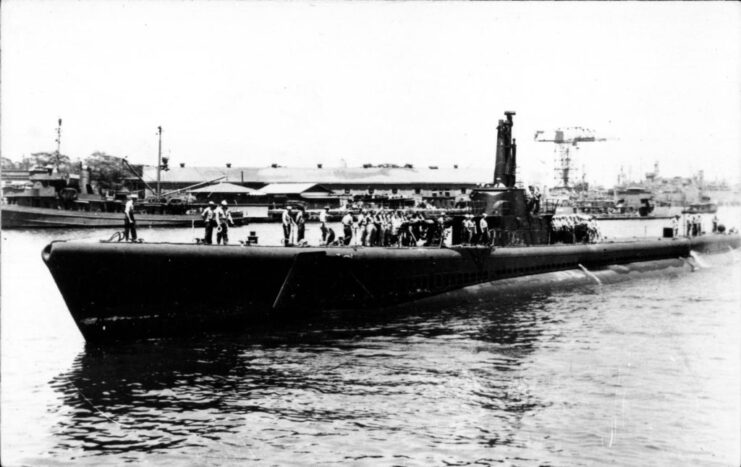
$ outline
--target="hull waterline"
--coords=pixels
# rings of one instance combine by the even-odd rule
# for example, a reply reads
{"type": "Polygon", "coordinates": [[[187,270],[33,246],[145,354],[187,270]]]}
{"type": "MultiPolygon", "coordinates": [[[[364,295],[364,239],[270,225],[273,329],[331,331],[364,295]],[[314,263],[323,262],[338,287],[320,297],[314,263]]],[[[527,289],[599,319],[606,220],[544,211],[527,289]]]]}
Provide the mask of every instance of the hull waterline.
{"type": "Polygon", "coordinates": [[[738,236],[708,235],[691,239],[670,239],[579,245],[556,245],[489,249],[484,247],[422,248],[301,248],[222,246],[199,246],[190,244],[53,242],[43,249],[42,255],[76,323],[87,341],[94,342],[245,329],[256,322],[280,322],[288,317],[339,309],[370,313],[375,309],[411,302],[471,286],[509,278],[580,269],[592,270],[638,262],[689,259],[692,251],[711,252],[739,248],[741,241],[738,236]]]}

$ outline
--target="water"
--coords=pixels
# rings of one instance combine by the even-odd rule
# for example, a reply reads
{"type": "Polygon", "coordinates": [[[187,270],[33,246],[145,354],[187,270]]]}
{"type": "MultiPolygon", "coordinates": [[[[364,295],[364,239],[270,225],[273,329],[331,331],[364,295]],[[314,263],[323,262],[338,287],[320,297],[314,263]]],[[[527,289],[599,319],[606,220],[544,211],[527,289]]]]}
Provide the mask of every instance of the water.
{"type": "MultiPolygon", "coordinates": [[[[238,335],[121,344],[103,349],[86,347],[40,257],[41,248],[52,238],[106,238],[112,231],[2,232],[2,465],[162,463],[173,465],[594,465],[738,465],[741,458],[741,344],[737,334],[741,327],[738,255],[702,256],[706,267],[640,275],[627,282],[599,284],[593,281],[566,289],[507,294],[473,302],[432,304],[362,317],[341,315],[238,335]]],[[[140,235],[148,240],[189,241],[198,234],[186,229],[143,230],[140,235]]],[[[257,225],[233,230],[232,238],[244,238],[249,230],[257,230],[262,243],[277,239],[278,225],[257,225]]],[[[309,225],[310,243],[319,237],[315,223],[309,225]]]]}

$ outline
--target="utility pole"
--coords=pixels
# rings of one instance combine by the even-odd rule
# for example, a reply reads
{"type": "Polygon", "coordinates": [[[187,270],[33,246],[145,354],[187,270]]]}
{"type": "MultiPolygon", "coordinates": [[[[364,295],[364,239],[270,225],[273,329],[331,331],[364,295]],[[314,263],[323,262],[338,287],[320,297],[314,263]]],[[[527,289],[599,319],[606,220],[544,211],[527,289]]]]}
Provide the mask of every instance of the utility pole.
{"type": "Polygon", "coordinates": [[[161,162],[162,154],[162,127],[158,125],[158,154],[157,173],[156,194],[158,203],[160,201],[161,191],[161,185],[160,187],[161,178],[162,160],[161,162]]]}

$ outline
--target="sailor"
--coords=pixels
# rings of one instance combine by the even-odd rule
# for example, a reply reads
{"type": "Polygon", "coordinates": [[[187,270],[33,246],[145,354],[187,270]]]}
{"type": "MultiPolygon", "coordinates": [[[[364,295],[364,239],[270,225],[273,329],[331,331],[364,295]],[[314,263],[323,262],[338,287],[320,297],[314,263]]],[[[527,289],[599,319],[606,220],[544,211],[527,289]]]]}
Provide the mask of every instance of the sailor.
{"type": "Polygon", "coordinates": [[[534,204],[532,212],[534,214],[538,214],[540,210],[541,203],[541,199],[542,195],[538,187],[534,187],[534,204]]]}
{"type": "Polygon", "coordinates": [[[290,238],[292,221],[292,212],[291,206],[286,206],[282,213],[281,220],[282,218],[282,224],[284,236],[284,245],[288,246],[290,242],[290,238]]]}
{"type": "Polygon", "coordinates": [[[524,191],[525,200],[526,204],[526,208],[528,212],[533,212],[534,208],[535,197],[534,192],[534,186],[530,185],[525,188],[524,191]]]}
{"type": "Polygon", "coordinates": [[[687,216],[686,219],[685,224],[686,228],[685,231],[685,235],[689,237],[691,234],[691,220],[690,216],[687,216]]]}
{"type": "Polygon", "coordinates": [[[216,204],[210,200],[208,206],[203,210],[202,217],[204,221],[205,231],[203,243],[208,245],[212,244],[213,236],[213,229],[216,224],[215,213],[216,204]]]}
{"type": "Polygon", "coordinates": [[[424,224],[424,218],[421,213],[417,213],[415,216],[414,213],[411,217],[411,231],[414,244],[415,245],[421,240],[423,235],[422,228],[424,224]]]}
{"type": "Polygon", "coordinates": [[[597,243],[601,238],[601,234],[598,223],[593,215],[588,221],[588,235],[589,243],[597,243]]]}
{"type": "Polygon", "coordinates": [[[702,214],[698,214],[696,218],[695,218],[697,221],[697,236],[702,235],[702,214]]]}
{"type": "Polygon", "coordinates": [[[134,216],[135,195],[129,195],[124,210],[124,237],[127,242],[129,239],[129,231],[131,234],[131,241],[137,241],[136,224],[134,216]]]}
{"type": "Polygon", "coordinates": [[[403,215],[401,211],[397,211],[391,216],[390,225],[391,231],[390,240],[390,244],[396,244],[400,241],[400,237],[403,220],[403,215]]]}
{"type": "Polygon", "coordinates": [[[296,244],[300,244],[304,238],[305,234],[305,224],[304,207],[300,205],[297,210],[294,218],[296,234],[296,244]]]}
{"type": "Polygon", "coordinates": [[[329,208],[327,206],[319,213],[320,229],[322,237],[322,243],[327,243],[327,237],[328,233],[327,220],[328,212],[329,208]]]}
{"type": "Polygon", "coordinates": [[[673,238],[677,238],[678,237],[679,227],[679,215],[677,215],[672,218],[672,226],[673,238]]]}
{"type": "Polygon", "coordinates": [[[365,227],[363,233],[363,240],[362,242],[363,246],[375,246],[376,242],[376,237],[377,233],[376,226],[376,215],[375,211],[371,211],[365,218],[365,227]]]}
{"type": "Polygon", "coordinates": [[[473,214],[467,214],[465,222],[466,236],[466,243],[472,244],[474,240],[476,232],[476,228],[473,214]]]}
{"type": "Polygon", "coordinates": [[[486,246],[489,242],[489,231],[488,224],[485,213],[482,213],[479,223],[480,234],[479,243],[486,246]]]}
{"type": "Polygon", "coordinates": [[[389,211],[385,211],[382,220],[382,227],[384,232],[383,245],[386,246],[390,246],[392,243],[392,213],[389,211]]]}
{"type": "Polygon", "coordinates": [[[366,237],[367,233],[366,231],[367,215],[367,211],[363,208],[357,218],[356,232],[359,232],[359,237],[358,239],[361,245],[366,245],[366,237]]]}
{"type": "Polygon", "coordinates": [[[335,233],[333,229],[328,227],[327,226],[326,238],[322,242],[326,245],[331,245],[335,243],[335,233]]]}
{"type": "Polygon", "coordinates": [[[226,201],[222,199],[221,205],[214,210],[215,218],[217,226],[217,244],[221,244],[223,239],[223,245],[228,244],[228,231],[229,225],[234,225],[234,223],[231,214],[228,209],[228,205],[226,201]]]}
{"type": "Polygon", "coordinates": [[[717,233],[718,231],[718,227],[719,221],[717,217],[717,215],[714,215],[712,219],[712,231],[713,233],[717,233]]]}
{"type": "Polygon", "coordinates": [[[376,218],[377,222],[376,224],[377,232],[377,245],[386,247],[388,243],[389,232],[388,215],[386,211],[382,209],[378,213],[376,218]]]}
{"type": "Polygon", "coordinates": [[[353,218],[352,214],[348,211],[343,217],[341,221],[343,228],[343,234],[344,244],[347,245],[351,244],[352,236],[353,218]]]}
{"type": "Polygon", "coordinates": [[[481,225],[476,215],[472,215],[471,220],[471,224],[473,227],[473,234],[471,238],[471,245],[475,245],[480,243],[481,235],[481,225]]]}
{"type": "Polygon", "coordinates": [[[437,226],[436,230],[437,236],[436,240],[438,241],[441,246],[444,242],[447,235],[446,221],[445,218],[446,213],[443,210],[440,214],[437,220],[437,226]]]}

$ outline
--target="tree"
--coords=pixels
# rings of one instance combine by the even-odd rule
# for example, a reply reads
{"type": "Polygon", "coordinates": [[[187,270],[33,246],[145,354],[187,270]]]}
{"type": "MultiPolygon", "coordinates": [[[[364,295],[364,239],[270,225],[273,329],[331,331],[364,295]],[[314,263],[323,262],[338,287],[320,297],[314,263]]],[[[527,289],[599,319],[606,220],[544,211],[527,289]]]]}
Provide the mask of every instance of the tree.
{"type": "Polygon", "coordinates": [[[0,167],[3,171],[14,170],[24,170],[24,167],[22,167],[20,162],[17,162],[5,157],[0,158],[1,163],[0,167]]]}
{"type": "Polygon", "coordinates": [[[113,156],[100,151],[96,151],[83,160],[83,164],[87,166],[91,171],[91,178],[98,181],[101,186],[105,188],[117,187],[121,185],[125,177],[129,175],[120,157],[113,156]]]}
{"type": "Polygon", "coordinates": [[[20,164],[19,169],[30,169],[36,166],[47,167],[47,166],[58,167],[59,173],[71,173],[73,164],[69,156],[60,153],[58,160],[57,157],[56,152],[36,152],[38,153],[33,153],[29,156],[24,156],[20,164]]]}

